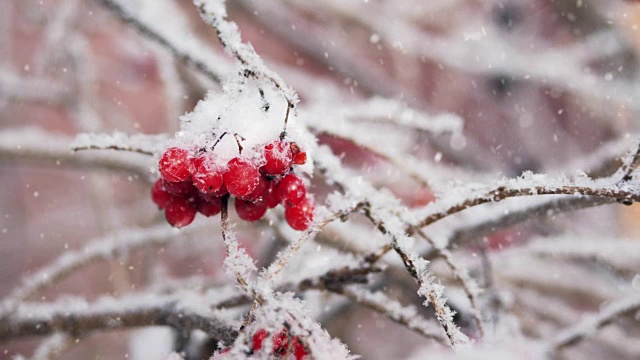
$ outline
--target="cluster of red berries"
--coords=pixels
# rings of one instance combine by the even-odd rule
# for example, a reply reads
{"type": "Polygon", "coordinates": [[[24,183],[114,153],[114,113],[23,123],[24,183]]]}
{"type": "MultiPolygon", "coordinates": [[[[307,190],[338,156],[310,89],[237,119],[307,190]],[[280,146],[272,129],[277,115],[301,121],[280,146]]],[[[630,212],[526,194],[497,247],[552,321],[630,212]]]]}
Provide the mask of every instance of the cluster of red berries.
{"type": "Polygon", "coordinates": [[[275,140],[264,145],[261,150],[263,159],[260,166],[248,158],[236,157],[224,164],[219,164],[214,153],[201,151],[194,154],[187,149],[172,147],[166,150],[160,159],[158,167],[161,177],[154,185],[151,192],[152,199],[165,213],[166,220],[174,227],[182,227],[191,223],[198,212],[208,217],[221,213],[222,197],[228,195],[235,197],[235,209],[241,219],[251,222],[261,219],[269,208],[273,208],[281,203],[285,208],[285,219],[292,228],[299,231],[306,230],[312,221],[315,204],[307,194],[307,189],[303,180],[291,172],[292,166],[305,164],[307,156],[296,143],[285,140],[275,140]]]}
{"type": "MultiPolygon", "coordinates": [[[[290,337],[286,329],[282,329],[279,333],[273,336],[272,341],[272,353],[278,358],[290,358],[289,355],[293,355],[296,360],[305,360],[308,358],[309,352],[299,337],[290,337]]],[[[254,353],[262,349],[265,341],[270,334],[264,329],[260,329],[252,336],[252,352],[254,353]]],[[[221,351],[220,354],[224,354],[231,350],[228,348],[221,351]]]]}

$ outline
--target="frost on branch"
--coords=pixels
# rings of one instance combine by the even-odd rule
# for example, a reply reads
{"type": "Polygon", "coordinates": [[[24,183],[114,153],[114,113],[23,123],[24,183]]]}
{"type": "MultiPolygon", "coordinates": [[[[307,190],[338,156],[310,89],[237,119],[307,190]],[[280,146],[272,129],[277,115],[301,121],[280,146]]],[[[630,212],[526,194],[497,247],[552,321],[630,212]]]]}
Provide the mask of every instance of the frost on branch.
{"type": "Polygon", "coordinates": [[[0,132],[0,162],[5,193],[0,193],[0,235],[8,275],[0,313],[0,340],[10,357],[18,347],[33,358],[68,356],[94,357],[106,347],[109,358],[121,356],[106,333],[133,328],[161,327],[158,332],[129,336],[132,359],[281,358],[311,359],[372,358],[457,358],[572,357],[640,358],[640,349],[635,343],[638,263],[634,208],[621,207],[640,201],[636,119],[637,61],[633,20],[640,14],[629,2],[607,6],[589,2],[554,2],[541,9],[538,2],[470,5],[471,1],[252,1],[101,0],[94,2],[66,0],[14,6],[0,1],[0,53],[5,61],[0,69],[0,108],[7,127],[0,132]],[[38,348],[13,344],[17,338],[43,336],[38,348]],[[179,231],[161,224],[163,215],[175,228],[193,224],[179,231]],[[132,134],[140,128],[159,135],[132,134]]]}

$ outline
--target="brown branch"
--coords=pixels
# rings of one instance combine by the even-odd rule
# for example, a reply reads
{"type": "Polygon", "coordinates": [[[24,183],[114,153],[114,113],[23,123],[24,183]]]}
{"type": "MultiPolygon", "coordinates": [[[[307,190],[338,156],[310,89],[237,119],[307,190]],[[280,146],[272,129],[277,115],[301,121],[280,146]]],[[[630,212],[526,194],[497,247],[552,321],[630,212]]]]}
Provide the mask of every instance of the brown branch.
{"type": "Polygon", "coordinates": [[[111,0],[98,0],[102,5],[121,20],[135,29],[142,35],[151,40],[157,43],[168,50],[177,59],[189,67],[194,69],[215,83],[221,83],[221,78],[203,62],[194,58],[189,54],[181,51],[173,44],[168,40],[153,29],[139,21],[136,17],[131,14],[115,1],[111,0]]]}
{"type": "Polygon", "coordinates": [[[94,145],[89,146],[73,147],[71,151],[78,152],[76,151],[99,150],[113,150],[127,152],[132,152],[150,156],[155,154],[152,152],[137,148],[127,147],[122,147],[113,145],[102,147],[94,145]]]}
{"type": "Polygon", "coordinates": [[[587,317],[575,324],[570,326],[558,334],[555,339],[550,345],[549,351],[553,353],[557,352],[565,348],[576,344],[595,332],[602,327],[610,323],[619,317],[636,312],[640,309],[640,296],[636,295],[631,297],[625,298],[611,303],[596,314],[587,317]]]}
{"type": "Polygon", "coordinates": [[[21,311],[29,315],[19,316],[15,314],[0,320],[0,343],[21,337],[49,335],[58,332],[63,332],[78,337],[94,331],[109,331],[135,327],[155,326],[162,325],[188,331],[193,330],[201,330],[216,339],[229,343],[233,341],[237,335],[237,331],[212,316],[205,316],[167,304],[154,305],[140,304],[133,308],[128,308],[127,304],[121,303],[123,309],[117,309],[116,302],[110,306],[96,309],[96,307],[88,306],[94,310],[77,310],[72,307],[64,306],[43,311],[41,304],[21,304],[21,311]]]}
{"type": "Polygon", "coordinates": [[[640,194],[634,192],[618,189],[594,188],[568,185],[554,188],[539,186],[529,188],[517,189],[508,189],[503,186],[491,191],[484,195],[473,199],[466,200],[443,211],[431,214],[415,225],[415,228],[422,228],[432,224],[446,217],[476,206],[492,202],[499,202],[509,198],[516,197],[542,195],[573,195],[590,196],[610,199],[625,203],[626,204],[640,201],[640,194]]]}

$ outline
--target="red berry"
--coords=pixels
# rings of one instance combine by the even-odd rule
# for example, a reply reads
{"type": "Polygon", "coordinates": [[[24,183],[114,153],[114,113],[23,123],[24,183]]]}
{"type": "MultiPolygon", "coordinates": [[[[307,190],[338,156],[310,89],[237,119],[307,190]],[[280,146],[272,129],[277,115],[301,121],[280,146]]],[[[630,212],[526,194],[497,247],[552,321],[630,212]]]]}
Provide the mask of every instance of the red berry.
{"type": "Polygon", "coordinates": [[[304,199],[307,193],[306,185],[304,183],[299,177],[293,174],[286,174],[280,181],[277,188],[278,200],[288,206],[294,206],[300,204],[304,199]]]}
{"type": "Polygon", "coordinates": [[[293,339],[291,347],[292,347],[294,356],[296,360],[302,360],[306,358],[309,354],[301,340],[300,341],[297,337],[293,339]]]}
{"type": "Polygon", "coordinates": [[[158,179],[153,186],[151,190],[151,196],[154,203],[157,204],[160,209],[164,209],[167,203],[171,200],[172,196],[170,193],[168,193],[164,187],[162,179],[158,179]]]}
{"type": "Polygon", "coordinates": [[[278,333],[273,339],[273,345],[272,349],[273,353],[278,354],[285,354],[288,352],[289,344],[289,340],[288,335],[286,329],[284,329],[278,333]]]}
{"type": "Polygon", "coordinates": [[[241,198],[244,200],[255,202],[262,202],[264,196],[268,189],[270,185],[270,181],[263,175],[259,178],[259,182],[255,189],[248,195],[241,198]]]}
{"type": "Polygon", "coordinates": [[[222,208],[222,203],[221,198],[209,197],[206,199],[202,198],[198,203],[197,208],[198,212],[199,212],[205,216],[208,217],[214,216],[220,213],[222,208]]]}
{"type": "Polygon", "coordinates": [[[181,182],[187,180],[191,175],[189,168],[189,152],[184,149],[173,147],[166,150],[159,161],[158,168],[163,179],[172,182],[181,182]]]}
{"type": "Polygon", "coordinates": [[[291,142],[290,145],[291,151],[293,156],[294,156],[302,151],[301,150],[299,146],[295,142],[291,142]]]}
{"type": "Polygon", "coordinates": [[[243,220],[251,222],[254,222],[262,218],[266,212],[267,208],[263,203],[259,202],[254,202],[238,199],[236,199],[235,204],[236,211],[239,217],[243,220]]]}
{"type": "Polygon", "coordinates": [[[223,183],[220,188],[216,191],[207,195],[210,195],[214,197],[221,197],[229,193],[228,192],[226,185],[223,183]]]}
{"type": "Polygon", "coordinates": [[[268,332],[263,329],[259,329],[254,335],[252,339],[252,347],[253,351],[257,351],[261,349],[263,345],[264,341],[268,336],[268,332]]]}
{"type": "Polygon", "coordinates": [[[273,208],[277,206],[280,202],[277,192],[277,187],[279,182],[277,180],[273,180],[268,183],[268,186],[264,193],[262,198],[262,202],[269,208],[273,208]]]}
{"type": "Polygon", "coordinates": [[[236,197],[243,197],[248,195],[257,187],[260,180],[260,174],[257,167],[252,163],[246,160],[239,158],[234,158],[228,162],[228,167],[223,177],[227,189],[230,194],[236,197]]]}
{"type": "Polygon", "coordinates": [[[282,141],[273,141],[265,145],[263,152],[265,159],[265,163],[260,169],[266,174],[275,176],[284,174],[288,172],[292,163],[292,155],[291,148],[288,142],[282,141]]]}
{"type": "Polygon", "coordinates": [[[313,213],[315,206],[314,202],[311,198],[307,197],[299,204],[295,206],[285,207],[285,219],[290,226],[294,229],[299,231],[303,231],[307,229],[313,220],[313,213]]]}
{"type": "Polygon", "coordinates": [[[307,153],[305,152],[301,152],[297,154],[296,154],[293,159],[293,164],[298,165],[302,165],[306,163],[307,157],[307,153]]]}
{"type": "Polygon", "coordinates": [[[189,199],[180,197],[175,197],[170,201],[168,202],[165,208],[165,216],[168,223],[175,227],[180,228],[190,224],[194,220],[196,213],[196,204],[189,199]]]}
{"type": "Polygon", "coordinates": [[[193,183],[198,190],[203,193],[212,193],[218,191],[221,187],[223,183],[222,169],[219,168],[211,158],[205,156],[201,156],[191,163],[195,166],[192,177],[193,183]]]}
{"type": "Polygon", "coordinates": [[[171,182],[163,179],[163,185],[165,190],[169,193],[176,196],[186,196],[191,194],[195,194],[196,190],[193,185],[191,181],[175,182],[171,182]]]}

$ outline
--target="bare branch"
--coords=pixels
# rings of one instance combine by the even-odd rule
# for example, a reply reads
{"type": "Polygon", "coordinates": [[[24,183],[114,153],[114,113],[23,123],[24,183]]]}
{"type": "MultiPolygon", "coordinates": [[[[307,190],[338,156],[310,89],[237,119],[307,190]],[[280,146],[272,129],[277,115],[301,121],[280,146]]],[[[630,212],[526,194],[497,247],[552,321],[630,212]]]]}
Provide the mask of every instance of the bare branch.
{"type": "Polygon", "coordinates": [[[237,331],[212,315],[193,310],[181,304],[175,297],[153,298],[147,294],[141,295],[131,295],[117,299],[107,297],[90,304],[82,302],[75,304],[64,302],[54,304],[26,303],[20,304],[17,312],[0,319],[0,342],[4,342],[15,338],[29,336],[41,336],[61,332],[67,333],[73,336],[80,336],[93,331],[102,330],[112,331],[125,328],[164,325],[187,331],[194,330],[201,330],[216,339],[231,343],[237,335],[237,331]]]}
{"type": "Polygon", "coordinates": [[[640,295],[636,295],[612,302],[596,314],[584,318],[584,319],[560,332],[551,343],[549,351],[553,353],[557,352],[565,348],[576,344],[597,331],[597,330],[613,321],[617,318],[640,310],[640,295]]]}

